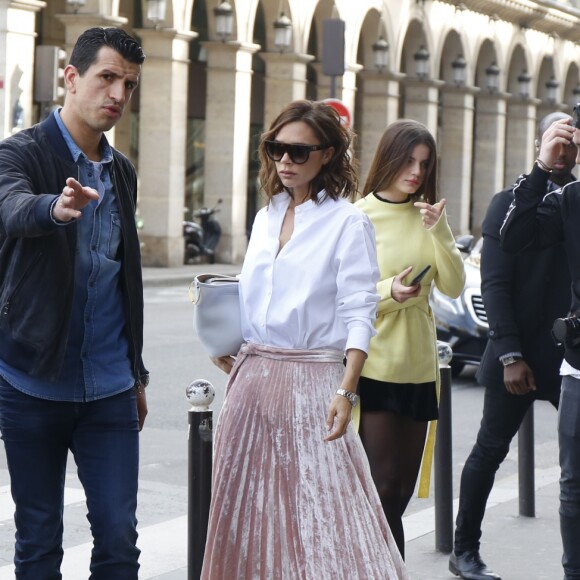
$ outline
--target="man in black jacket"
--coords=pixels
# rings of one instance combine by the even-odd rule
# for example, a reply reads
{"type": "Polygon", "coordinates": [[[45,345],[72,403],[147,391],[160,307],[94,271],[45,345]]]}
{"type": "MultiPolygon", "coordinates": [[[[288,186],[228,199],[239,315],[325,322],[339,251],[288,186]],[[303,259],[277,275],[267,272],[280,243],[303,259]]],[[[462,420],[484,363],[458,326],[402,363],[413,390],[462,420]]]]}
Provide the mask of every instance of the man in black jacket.
{"type": "Polygon", "coordinates": [[[573,318],[569,320],[570,335],[563,339],[565,349],[564,360],[560,369],[562,377],[558,422],[561,473],[560,482],[560,523],[563,546],[563,556],[562,561],[566,580],[580,580],[580,339],[574,329],[580,310],[580,182],[574,182],[553,193],[544,196],[545,185],[553,173],[556,161],[563,150],[569,147],[571,142],[578,142],[580,135],[578,118],[573,124],[566,120],[556,121],[546,130],[538,156],[531,172],[521,177],[514,188],[515,200],[510,209],[501,233],[502,249],[511,252],[518,252],[549,247],[563,243],[566,249],[572,281],[571,311],[573,318]]]}
{"type": "Polygon", "coordinates": [[[68,452],[72,450],[87,500],[88,516],[94,541],[90,569],[93,580],[136,580],[139,568],[136,523],[139,431],[148,412],[144,389],[149,379],[141,357],[143,337],[143,298],[139,246],[134,217],[138,181],[132,164],[109,144],[103,133],[115,126],[138,83],[144,56],[140,45],[124,31],[113,28],[91,28],[78,38],[63,76],[67,91],[64,106],[39,124],[0,142],[0,395],[0,429],[4,443],[15,506],[16,539],[15,556],[16,577],[22,580],[61,578],[64,485],[68,452]]]}
{"type": "MultiPolygon", "coordinates": [[[[536,399],[549,400],[557,409],[560,393],[559,368],[563,354],[552,340],[550,331],[554,319],[566,313],[570,299],[570,283],[565,250],[562,243],[544,251],[529,251],[513,256],[500,249],[500,230],[513,197],[513,185],[493,197],[482,225],[483,243],[481,261],[482,295],[489,323],[489,338],[477,375],[478,382],[486,387],[483,414],[476,442],[465,464],[461,477],[459,507],[456,525],[454,551],[450,558],[450,571],[467,580],[487,580],[500,578],[486,567],[479,554],[481,527],[489,495],[498,469],[508,452],[509,446],[527,411],[536,399]]],[[[573,181],[572,171],[578,149],[571,143],[554,161],[554,170],[542,191],[546,193],[573,181]]],[[[554,120],[571,118],[563,113],[553,113],[540,120],[535,147],[538,151],[544,133],[554,120]]]]}

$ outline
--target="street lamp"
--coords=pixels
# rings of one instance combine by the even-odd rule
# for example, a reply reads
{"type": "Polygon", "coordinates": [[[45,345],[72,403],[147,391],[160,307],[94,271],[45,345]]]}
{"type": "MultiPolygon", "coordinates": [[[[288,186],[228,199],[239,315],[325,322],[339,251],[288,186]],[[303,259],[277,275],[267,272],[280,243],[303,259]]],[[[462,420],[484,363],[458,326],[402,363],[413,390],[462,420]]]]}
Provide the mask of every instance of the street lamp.
{"type": "Polygon", "coordinates": [[[490,93],[494,93],[498,91],[499,87],[499,78],[500,70],[495,61],[493,61],[489,67],[485,69],[486,79],[486,88],[490,93]]]}
{"type": "Polygon", "coordinates": [[[75,14],[77,13],[79,8],[85,5],[85,0],[67,0],[67,4],[73,7],[73,9],[75,14]]]}
{"type": "Polygon", "coordinates": [[[289,17],[282,11],[281,12],[279,18],[275,20],[273,24],[274,28],[274,45],[279,48],[281,53],[290,47],[292,38],[292,23],[289,17]]]}
{"type": "Polygon", "coordinates": [[[219,5],[214,8],[214,13],[216,25],[216,33],[224,43],[233,33],[233,16],[234,12],[232,6],[225,0],[223,0],[219,5]]]}
{"type": "Polygon", "coordinates": [[[451,64],[453,71],[453,80],[457,86],[461,86],[465,84],[466,76],[466,61],[461,53],[459,54],[455,60],[451,64]]]}
{"type": "Polygon", "coordinates": [[[156,30],[159,26],[159,23],[165,19],[166,13],[166,0],[147,0],[147,19],[153,23],[156,30]]]}
{"type": "Polygon", "coordinates": [[[430,55],[427,49],[422,45],[421,45],[417,52],[414,53],[415,67],[416,76],[421,80],[427,78],[428,74],[428,63],[430,55]]]}
{"type": "Polygon", "coordinates": [[[373,54],[374,58],[374,65],[380,72],[387,67],[388,63],[388,55],[389,45],[382,35],[381,35],[377,41],[372,45],[373,54]]]}
{"type": "Polygon", "coordinates": [[[559,82],[556,80],[553,74],[550,79],[545,83],[547,94],[547,99],[550,104],[555,104],[556,102],[557,90],[559,86],[559,82]]]}
{"type": "Polygon", "coordinates": [[[524,68],[521,74],[517,78],[519,86],[519,93],[522,98],[528,98],[530,89],[531,77],[528,73],[527,69],[524,68]]]}

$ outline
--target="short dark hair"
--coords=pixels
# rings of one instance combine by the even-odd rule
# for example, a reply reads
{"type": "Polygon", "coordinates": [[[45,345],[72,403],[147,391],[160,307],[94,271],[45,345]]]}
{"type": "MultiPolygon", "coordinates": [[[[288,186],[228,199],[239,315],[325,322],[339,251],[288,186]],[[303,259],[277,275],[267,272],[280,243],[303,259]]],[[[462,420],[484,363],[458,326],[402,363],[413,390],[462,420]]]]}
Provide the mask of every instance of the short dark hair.
{"type": "Polygon", "coordinates": [[[358,175],[356,163],[348,152],[354,134],[341,123],[341,117],[335,109],[321,101],[297,100],[287,105],[273,121],[268,131],[262,134],[258,152],[261,166],[259,174],[261,185],[268,199],[286,189],[277,173],[275,163],[269,159],[265,149],[265,141],[274,140],[281,129],[287,124],[300,121],[306,123],[312,130],[320,143],[334,148],[334,153],[329,162],[321,168],[320,173],[310,182],[310,199],[318,204],[317,193],[324,189],[327,196],[335,200],[340,197],[353,198],[357,191],[358,175]]]}
{"type": "Polygon", "coordinates": [[[137,40],[122,29],[111,27],[105,28],[99,27],[95,27],[86,30],[79,36],[74,46],[70,57],[69,64],[75,67],[81,76],[83,75],[97,59],[98,52],[104,46],[110,47],[119,53],[123,58],[132,63],[141,65],[145,59],[145,55],[137,40]]]}

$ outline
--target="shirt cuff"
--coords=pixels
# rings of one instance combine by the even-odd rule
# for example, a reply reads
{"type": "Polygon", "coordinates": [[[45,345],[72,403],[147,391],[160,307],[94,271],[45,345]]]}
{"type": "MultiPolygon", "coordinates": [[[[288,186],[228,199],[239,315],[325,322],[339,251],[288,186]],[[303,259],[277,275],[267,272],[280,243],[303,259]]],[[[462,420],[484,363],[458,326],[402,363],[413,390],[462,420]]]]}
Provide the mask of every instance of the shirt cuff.
{"type": "Polygon", "coordinates": [[[56,219],[53,215],[53,209],[58,200],[60,196],[56,196],[54,200],[51,203],[49,207],[49,215],[52,222],[54,224],[58,226],[66,226],[75,221],[77,220],[73,219],[65,222],[56,219]]]}
{"type": "Polygon", "coordinates": [[[368,354],[370,340],[373,333],[371,328],[363,323],[351,323],[349,326],[348,336],[346,345],[345,352],[352,348],[360,350],[368,354]]]}
{"type": "Polygon", "coordinates": [[[523,358],[523,356],[521,352],[513,351],[514,352],[509,352],[504,354],[499,357],[499,360],[502,361],[506,358],[510,357],[519,358],[523,358]]]}

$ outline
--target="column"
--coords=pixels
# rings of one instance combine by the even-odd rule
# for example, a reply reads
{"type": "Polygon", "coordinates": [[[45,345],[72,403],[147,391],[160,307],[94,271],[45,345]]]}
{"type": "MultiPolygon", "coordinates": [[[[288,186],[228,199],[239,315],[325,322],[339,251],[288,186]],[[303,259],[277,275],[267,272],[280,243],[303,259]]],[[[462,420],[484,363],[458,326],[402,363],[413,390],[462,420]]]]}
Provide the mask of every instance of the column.
{"type": "Polygon", "coordinates": [[[473,165],[472,207],[471,233],[476,236],[481,235],[481,225],[492,197],[505,187],[505,141],[507,97],[506,93],[481,93],[476,98],[474,146],[478,154],[474,156],[473,165]]]}
{"type": "Polygon", "coordinates": [[[439,197],[447,200],[447,212],[450,225],[456,234],[464,234],[470,231],[471,183],[471,169],[473,153],[473,134],[474,94],[478,89],[471,87],[456,87],[448,86],[442,93],[442,115],[438,138],[439,161],[439,197]]]}
{"type": "Polygon", "coordinates": [[[405,75],[398,73],[380,72],[372,70],[365,70],[360,73],[361,81],[361,89],[359,96],[361,102],[359,119],[357,125],[359,130],[358,141],[359,158],[361,165],[361,189],[367,176],[378,143],[387,126],[398,118],[400,98],[400,81],[405,75]]]}
{"type": "Polygon", "coordinates": [[[537,107],[541,101],[537,99],[523,99],[518,96],[512,96],[507,103],[506,157],[505,168],[505,183],[509,184],[514,182],[520,174],[530,172],[535,157],[535,150],[534,143],[536,131],[537,107]]]}
{"type": "Polygon", "coordinates": [[[434,136],[437,137],[438,121],[439,91],[444,82],[436,80],[418,80],[414,78],[409,78],[404,81],[404,117],[416,120],[426,125],[434,136]]]}
{"type": "Polygon", "coordinates": [[[185,159],[186,143],[189,53],[189,42],[194,37],[194,33],[169,29],[140,29],[138,33],[142,41],[144,51],[147,56],[141,75],[139,126],[139,213],[145,225],[139,236],[143,243],[142,260],[144,265],[172,267],[183,265],[183,246],[182,227],[185,190],[185,159]]]}
{"type": "Polygon", "coordinates": [[[238,263],[242,261],[247,245],[246,219],[251,86],[252,66],[252,56],[260,46],[251,44],[207,42],[207,92],[205,178],[204,204],[212,207],[219,198],[223,198],[219,219],[222,229],[222,236],[218,249],[218,260],[228,263],[238,263]]]}
{"type": "Polygon", "coordinates": [[[6,137],[22,128],[30,126],[33,122],[33,86],[36,27],[36,13],[46,6],[45,2],[34,0],[22,0],[15,2],[4,0],[0,0],[0,14],[2,19],[0,23],[0,138],[6,137]]]}
{"type": "Polygon", "coordinates": [[[346,64],[346,69],[344,74],[342,77],[342,94],[341,101],[347,106],[351,112],[352,118],[352,126],[355,126],[355,107],[356,99],[358,74],[363,68],[363,66],[355,63],[346,64]]]}
{"type": "Polygon", "coordinates": [[[284,53],[265,52],[260,54],[260,58],[266,62],[265,91],[265,109],[264,113],[265,127],[267,128],[283,107],[293,100],[305,99],[307,83],[307,64],[315,58],[306,54],[284,53]]]}

